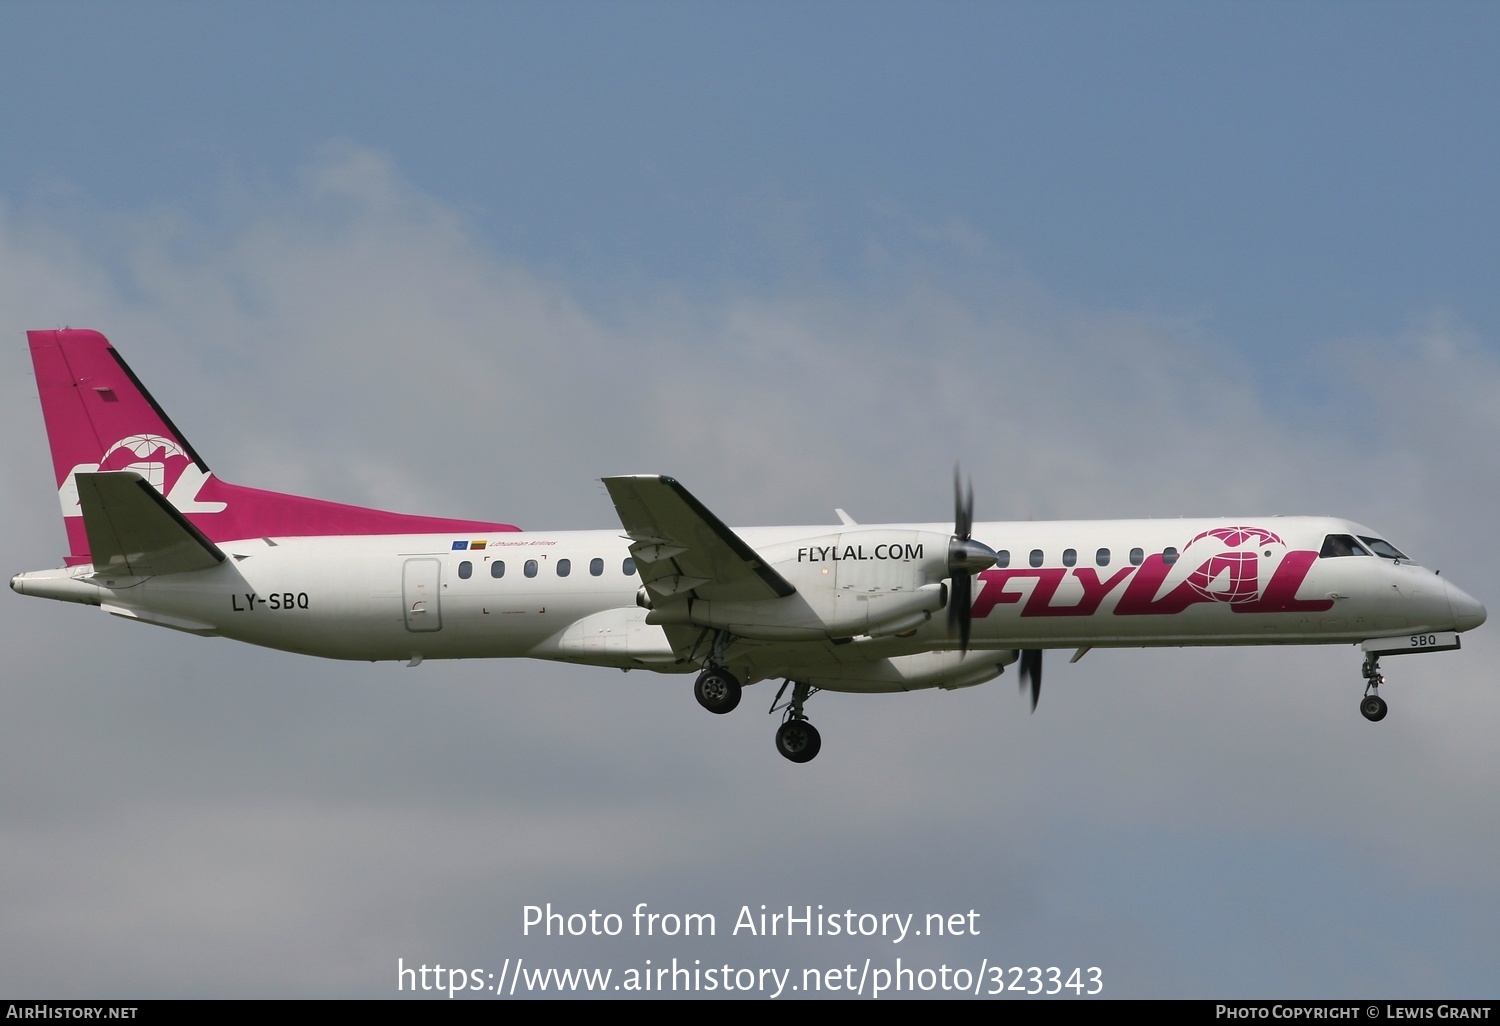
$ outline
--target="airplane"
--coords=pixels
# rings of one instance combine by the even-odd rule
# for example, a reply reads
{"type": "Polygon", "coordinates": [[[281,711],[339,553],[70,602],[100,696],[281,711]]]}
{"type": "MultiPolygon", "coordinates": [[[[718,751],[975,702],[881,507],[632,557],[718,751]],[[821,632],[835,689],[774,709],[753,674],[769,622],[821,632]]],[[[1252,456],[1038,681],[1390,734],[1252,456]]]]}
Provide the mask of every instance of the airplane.
{"type": "Polygon", "coordinates": [[[1383,719],[1381,656],[1454,650],[1487,616],[1483,605],[1435,572],[1422,568],[1373,529],[1338,518],[1265,516],[1204,519],[973,523],[973,491],[955,483],[955,524],[865,524],[837,509],[838,525],[731,529],[674,478],[658,475],[605,477],[620,528],[585,532],[529,532],[505,523],[405,515],[233,485],[216,476],[102,334],[88,329],[28,331],[69,549],[62,568],[17,574],[10,585],[19,594],[97,606],[112,615],[179,631],[334,659],[421,663],[424,659],[524,657],[665,673],[696,673],[694,696],[709,713],[729,713],[750,684],[783,680],[769,711],[782,714],[776,749],[795,764],[811,761],[823,743],[804,706],[819,691],[870,693],[964,688],[988,682],[1013,665],[1036,710],[1044,650],[1130,647],[1353,643],[1364,650],[1362,713],[1370,722],[1383,719]]]}

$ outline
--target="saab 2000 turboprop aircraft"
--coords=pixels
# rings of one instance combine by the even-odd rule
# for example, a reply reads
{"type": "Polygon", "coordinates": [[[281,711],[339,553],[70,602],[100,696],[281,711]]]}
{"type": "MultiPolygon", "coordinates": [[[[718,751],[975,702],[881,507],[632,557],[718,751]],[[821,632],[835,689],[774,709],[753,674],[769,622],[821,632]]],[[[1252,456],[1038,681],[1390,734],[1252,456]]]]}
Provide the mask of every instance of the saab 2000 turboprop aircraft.
{"type": "Polygon", "coordinates": [[[179,630],[329,658],[418,662],[430,658],[527,657],[697,675],[695,697],[709,712],[727,713],[739,704],[742,685],[782,678],[771,712],[783,712],[777,749],[794,763],[812,760],[822,743],[803,706],[817,690],[868,692],[967,687],[989,681],[1014,662],[1036,708],[1044,649],[1114,647],[1344,643],[1363,645],[1364,716],[1383,719],[1381,655],[1459,649],[1459,634],[1485,622],[1484,606],[1439,575],[1418,566],[1371,528],[1327,517],[1239,517],[1199,520],[972,523],[972,493],[956,492],[955,524],[860,525],[839,510],[840,526],[730,529],[673,478],[653,475],[604,478],[624,531],[526,532],[507,524],[402,515],[231,485],[216,477],[103,336],[91,330],[28,332],[70,551],[63,568],[18,574],[10,584],[18,593],[99,606],[113,615],[179,630]]]}

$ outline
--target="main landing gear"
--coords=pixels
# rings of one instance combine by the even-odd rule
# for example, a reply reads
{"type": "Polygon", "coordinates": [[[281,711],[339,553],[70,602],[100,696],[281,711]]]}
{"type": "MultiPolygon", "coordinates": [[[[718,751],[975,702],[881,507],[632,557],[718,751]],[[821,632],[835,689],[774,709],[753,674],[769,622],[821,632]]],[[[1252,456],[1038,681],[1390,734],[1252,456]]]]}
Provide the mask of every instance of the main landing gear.
{"type": "MultiPolygon", "coordinates": [[[[806,718],[803,705],[817,690],[806,683],[786,680],[778,691],[770,710],[771,714],[785,710],[781,724],[776,733],[776,748],[782,756],[795,763],[806,763],[816,757],[821,748],[821,737],[818,731],[806,718]],[[788,686],[792,687],[792,697],[783,704],[782,699],[788,686]]],[[[739,680],[725,668],[711,665],[700,673],[694,685],[694,696],[702,707],[715,714],[725,714],[737,708],[742,696],[742,686],[739,680]]]]}
{"type": "Polygon", "coordinates": [[[804,703],[816,690],[805,683],[786,680],[778,692],[770,711],[786,710],[783,721],[776,734],[776,750],[785,758],[795,763],[806,763],[816,757],[821,748],[821,738],[819,732],[806,718],[803,708],[804,703]],[[793,689],[792,697],[784,706],[777,705],[789,684],[793,689]]]}
{"type": "Polygon", "coordinates": [[[742,686],[739,680],[724,667],[724,654],[732,639],[725,631],[714,631],[711,650],[705,662],[706,668],[699,674],[694,687],[695,698],[702,707],[714,714],[726,714],[736,708],[741,700],[742,686]]]}
{"type": "Polygon", "coordinates": [[[1362,674],[1367,682],[1364,696],[1361,701],[1360,708],[1362,715],[1371,722],[1378,722],[1386,716],[1388,710],[1386,702],[1378,696],[1378,688],[1385,680],[1379,668],[1379,656],[1375,653],[1367,653],[1362,669],[1362,674]]]}
{"type": "Polygon", "coordinates": [[[710,667],[699,674],[694,687],[694,695],[699,704],[710,712],[717,714],[725,714],[736,708],[742,697],[742,686],[735,676],[723,668],[710,667]]]}

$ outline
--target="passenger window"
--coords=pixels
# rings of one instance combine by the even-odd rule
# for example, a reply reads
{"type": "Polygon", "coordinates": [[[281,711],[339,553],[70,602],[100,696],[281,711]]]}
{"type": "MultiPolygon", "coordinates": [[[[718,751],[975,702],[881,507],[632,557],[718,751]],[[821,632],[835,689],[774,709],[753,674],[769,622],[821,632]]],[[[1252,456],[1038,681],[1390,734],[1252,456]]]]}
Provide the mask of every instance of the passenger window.
{"type": "Polygon", "coordinates": [[[997,557],[995,565],[998,568],[1008,568],[1010,561],[1010,554],[1008,550],[1001,550],[997,551],[997,557]]]}
{"type": "Polygon", "coordinates": [[[458,569],[458,575],[460,579],[468,580],[471,577],[473,568],[472,562],[465,560],[460,562],[458,569]]]}
{"type": "Polygon", "coordinates": [[[590,575],[597,577],[602,575],[604,567],[604,562],[602,558],[595,557],[590,561],[589,568],[590,575]]]}
{"type": "Polygon", "coordinates": [[[505,571],[505,561],[497,560],[491,563],[491,577],[497,579],[503,578],[505,571]]]}
{"type": "Polygon", "coordinates": [[[524,566],[524,575],[529,578],[533,578],[537,575],[538,569],[538,564],[536,560],[527,560],[524,566]]]}
{"type": "Polygon", "coordinates": [[[1066,567],[1072,567],[1076,565],[1077,559],[1077,553],[1075,549],[1069,548],[1063,552],[1063,562],[1066,567]]]}
{"type": "Polygon", "coordinates": [[[1163,552],[1163,562],[1168,565],[1175,564],[1179,555],[1178,550],[1174,547],[1168,547],[1163,552]]]}
{"type": "Polygon", "coordinates": [[[1144,557],[1143,549],[1136,547],[1131,549],[1129,558],[1132,566],[1139,566],[1143,563],[1144,557]]]}
{"type": "Polygon", "coordinates": [[[1100,567],[1105,567],[1109,565],[1110,561],[1110,550],[1107,548],[1099,548],[1096,553],[1096,564],[1100,567]]]}
{"type": "Polygon", "coordinates": [[[571,569],[571,561],[565,558],[557,561],[556,568],[557,575],[560,577],[565,577],[569,576],[571,569]]]}
{"type": "Polygon", "coordinates": [[[1035,549],[1030,552],[1029,558],[1030,566],[1034,568],[1041,567],[1044,561],[1044,552],[1039,549],[1035,549]]]}
{"type": "Polygon", "coordinates": [[[624,559],[622,566],[622,573],[626,576],[633,576],[636,571],[635,563],[633,558],[628,557],[624,559]]]}

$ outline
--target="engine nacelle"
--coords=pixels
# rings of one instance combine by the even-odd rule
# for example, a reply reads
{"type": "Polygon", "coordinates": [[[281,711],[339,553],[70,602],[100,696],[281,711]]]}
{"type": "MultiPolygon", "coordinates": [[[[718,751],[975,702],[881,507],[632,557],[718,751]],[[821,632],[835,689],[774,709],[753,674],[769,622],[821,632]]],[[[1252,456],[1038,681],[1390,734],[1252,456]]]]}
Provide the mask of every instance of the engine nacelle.
{"type": "Polygon", "coordinates": [[[1000,651],[933,651],[889,658],[829,666],[811,676],[808,683],[823,690],[853,692],[885,692],[908,691],[931,688],[954,689],[976,686],[1003,673],[1003,667],[1017,661],[1018,653],[1012,650],[1000,651]]]}

